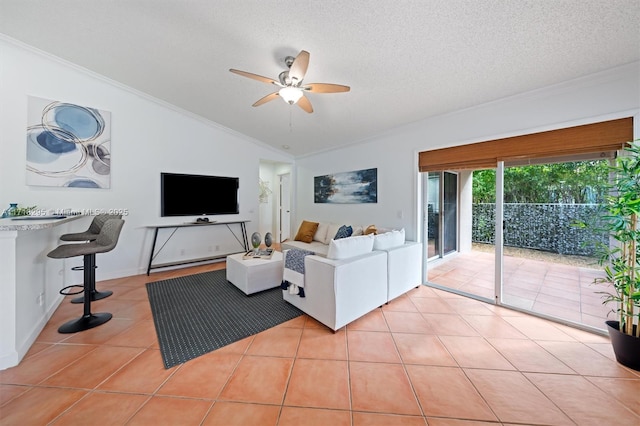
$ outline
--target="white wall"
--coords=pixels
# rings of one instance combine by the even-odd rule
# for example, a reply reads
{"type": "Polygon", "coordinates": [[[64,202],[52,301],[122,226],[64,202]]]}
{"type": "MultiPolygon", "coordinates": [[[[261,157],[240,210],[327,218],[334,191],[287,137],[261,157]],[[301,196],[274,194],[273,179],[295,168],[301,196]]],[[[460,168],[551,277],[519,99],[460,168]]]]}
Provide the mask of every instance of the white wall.
{"type": "MultiPolygon", "coordinates": [[[[160,218],[160,171],[179,172],[240,177],[240,214],[210,217],[216,220],[250,220],[247,229],[250,234],[259,228],[258,180],[260,159],[291,163],[292,158],[273,149],[262,143],[196,117],[95,74],[27,47],[7,38],[0,38],[0,209],[14,201],[24,206],[35,205],[41,208],[107,209],[128,209],[129,213],[119,243],[113,252],[98,256],[98,280],[137,274],[146,271],[152,234],[146,225],[186,222],[192,219],[160,218]],[[26,186],[26,152],[27,102],[28,95],[111,111],[111,154],[112,163],[111,188],[107,190],[26,186]]],[[[223,226],[211,227],[211,237],[203,236],[203,230],[181,229],[176,236],[175,247],[166,246],[162,255],[171,260],[198,256],[203,252],[209,254],[217,248],[222,252],[228,247],[238,248],[238,244],[223,226]],[[216,240],[225,237],[228,241],[216,240]]]]}
{"type": "Polygon", "coordinates": [[[560,84],[463,110],[423,120],[394,130],[386,134],[340,149],[296,159],[297,186],[294,228],[303,220],[325,220],[348,223],[374,223],[380,226],[404,227],[409,240],[421,239],[419,234],[417,197],[419,181],[416,177],[418,152],[426,150],[542,131],[631,116],[635,116],[636,135],[640,126],[640,62],[628,65],[560,84]],[[325,174],[357,170],[378,167],[378,203],[354,205],[313,204],[313,177],[325,174]]]}

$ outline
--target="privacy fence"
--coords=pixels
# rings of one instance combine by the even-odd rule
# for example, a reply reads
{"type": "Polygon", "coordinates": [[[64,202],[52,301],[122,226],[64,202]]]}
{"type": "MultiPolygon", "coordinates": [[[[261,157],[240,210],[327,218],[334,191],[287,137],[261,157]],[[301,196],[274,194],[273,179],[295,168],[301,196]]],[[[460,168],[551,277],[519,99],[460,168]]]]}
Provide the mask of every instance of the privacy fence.
{"type": "MultiPolygon", "coordinates": [[[[577,221],[583,221],[589,223],[595,216],[599,206],[595,204],[525,204],[516,203],[504,205],[504,246],[541,250],[566,255],[596,256],[596,242],[607,243],[609,239],[605,233],[596,231],[597,226],[582,228],[571,225],[577,221]]],[[[495,244],[495,204],[491,203],[473,204],[473,231],[472,236],[473,242],[495,244]]]]}

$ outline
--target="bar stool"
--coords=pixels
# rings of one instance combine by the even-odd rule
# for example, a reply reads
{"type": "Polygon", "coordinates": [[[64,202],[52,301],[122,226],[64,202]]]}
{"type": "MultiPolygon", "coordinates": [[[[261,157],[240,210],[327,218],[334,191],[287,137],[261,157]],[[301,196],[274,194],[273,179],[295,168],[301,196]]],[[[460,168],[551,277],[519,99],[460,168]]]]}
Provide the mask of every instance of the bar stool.
{"type": "Polygon", "coordinates": [[[108,219],[103,225],[99,233],[94,240],[83,243],[73,244],[64,244],[59,246],[46,255],[51,258],[62,259],[79,256],[83,256],[84,268],[84,279],[83,286],[84,292],[83,299],[84,307],[83,316],[77,319],[69,321],[59,327],[58,333],[74,333],[96,327],[103,324],[112,318],[112,313],[91,313],[91,289],[95,287],[95,255],[98,253],[105,253],[111,251],[116,245],[125,220],[120,219],[108,219]]]}
{"type": "MultiPolygon", "coordinates": [[[[122,215],[99,214],[94,217],[88,229],[82,232],[64,234],[59,238],[63,241],[77,242],[94,241],[99,234],[105,222],[110,219],[122,219],[122,215]]],[[[94,301],[106,298],[114,293],[111,291],[97,291],[94,286],[90,291],[91,300],[94,301]]],[[[71,300],[71,303],[83,303],[84,297],[80,296],[71,300]]],[[[76,271],[84,270],[84,266],[78,266],[70,269],[76,271]]],[[[95,269],[97,267],[94,263],[91,267],[95,269]]]]}

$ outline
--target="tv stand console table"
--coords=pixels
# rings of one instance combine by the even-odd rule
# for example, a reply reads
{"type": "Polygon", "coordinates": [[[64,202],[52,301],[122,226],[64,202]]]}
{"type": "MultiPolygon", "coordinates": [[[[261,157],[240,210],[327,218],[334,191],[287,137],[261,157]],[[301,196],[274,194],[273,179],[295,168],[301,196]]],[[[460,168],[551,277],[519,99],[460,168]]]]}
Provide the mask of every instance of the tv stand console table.
{"type": "Polygon", "coordinates": [[[147,271],[147,277],[151,270],[155,269],[188,264],[218,259],[225,258],[228,254],[207,257],[153,265],[153,261],[167,243],[179,228],[190,227],[204,227],[221,225],[225,225],[240,244],[244,252],[249,251],[249,245],[246,228],[247,221],[239,221],[221,222],[213,221],[211,222],[197,222],[177,224],[161,225],[152,225],[146,227],[154,229],[153,241],[147,271]],[[175,229],[156,253],[156,244],[159,229],[165,229],[171,228],[175,229]],[[233,225],[239,225],[241,235],[239,238],[230,226],[233,225]]]}

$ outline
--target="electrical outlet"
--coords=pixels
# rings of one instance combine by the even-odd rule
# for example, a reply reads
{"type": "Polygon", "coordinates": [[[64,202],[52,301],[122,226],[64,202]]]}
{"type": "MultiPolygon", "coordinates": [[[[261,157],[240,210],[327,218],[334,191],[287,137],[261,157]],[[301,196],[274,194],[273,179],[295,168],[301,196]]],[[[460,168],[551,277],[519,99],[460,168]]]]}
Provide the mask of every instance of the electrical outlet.
{"type": "Polygon", "coordinates": [[[185,249],[184,248],[180,250],[180,255],[184,255],[185,253],[185,249]]]}
{"type": "Polygon", "coordinates": [[[220,249],[220,246],[218,245],[215,246],[215,250],[217,253],[220,249]]]}

